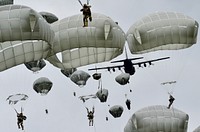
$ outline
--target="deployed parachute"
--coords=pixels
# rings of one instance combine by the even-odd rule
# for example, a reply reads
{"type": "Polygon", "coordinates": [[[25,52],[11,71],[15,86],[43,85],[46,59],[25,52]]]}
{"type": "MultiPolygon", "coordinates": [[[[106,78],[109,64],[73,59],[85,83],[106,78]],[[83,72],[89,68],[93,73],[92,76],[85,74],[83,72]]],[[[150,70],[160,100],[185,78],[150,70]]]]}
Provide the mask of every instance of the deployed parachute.
{"type": "Polygon", "coordinates": [[[165,85],[172,84],[176,83],[176,81],[168,81],[170,82],[165,82],[161,83],[161,85],[165,85]]]}
{"type": "Polygon", "coordinates": [[[94,94],[89,94],[91,95],[83,95],[78,98],[83,101],[84,104],[87,100],[92,99],[96,99],[98,97],[94,94]]]}
{"type": "Polygon", "coordinates": [[[40,70],[46,66],[46,64],[44,60],[36,60],[38,61],[33,61],[25,63],[24,64],[28,69],[34,72],[40,71],[40,70]]]}
{"type": "Polygon", "coordinates": [[[20,94],[14,94],[9,96],[6,100],[7,102],[8,100],[9,105],[11,105],[13,107],[16,112],[20,110],[20,108],[22,113],[25,104],[28,98],[28,95],[19,93],[20,94]]]}
{"type": "Polygon", "coordinates": [[[92,75],[93,79],[97,80],[101,79],[101,73],[95,73],[92,75]]]}
{"type": "Polygon", "coordinates": [[[6,99],[10,105],[14,105],[18,103],[18,102],[25,101],[29,98],[28,97],[26,94],[13,94],[15,95],[11,95],[6,99]]]}
{"type": "MultiPolygon", "coordinates": [[[[53,84],[48,78],[44,77],[42,77],[38,78],[38,79],[34,81],[33,85],[33,89],[39,94],[43,96],[48,94],[51,89],[53,85],[53,84]]],[[[45,113],[48,114],[48,109],[45,109],[45,113]]]]}
{"type": "Polygon", "coordinates": [[[100,88],[102,91],[102,84],[101,73],[96,73],[98,72],[95,73],[92,75],[93,79],[98,81],[98,90],[100,88]]]}
{"type": "Polygon", "coordinates": [[[44,58],[48,55],[50,47],[52,47],[50,45],[53,41],[54,37],[54,33],[49,24],[43,19],[41,15],[29,7],[20,5],[7,5],[3,6],[0,6],[0,19],[2,20],[0,24],[0,30],[2,31],[0,39],[0,56],[2,56],[0,59],[0,71],[2,71],[10,68],[14,66],[28,62],[39,60],[44,58]]]}
{"type": "Polygon", "coordinates": [[[39,12],[39,14],[41,14],[44,19],[49,23],[50,23],[50,24],[55,22],[58,21],[58,17],[55,15],[51,13],[47,12],[39,12]]]}
{"type": "Polygon", "coordinates": [[[66,69],[75,68],[86,65],[108,61],[116,57],[122,53],[125,42],[125,34],[121,28],[110,18],[104,15],[97,13],[92,14],[93,19],[91,23],[90,23],[88,27],[82,27],[82,14],[74,15],[63,19],[51,24],[52,28],[55,33],[55,39],[52,50],[52,53],[58,53],[55,55],[53,55],[47,58],[50,63],[57,67],[61,69],[66,69]],[[56,56],[59,54],[61,57],[56,56]]]}
{"type": "Polygon", "coordinates": [[[42,77],[38,78],[38,79],[34,81],[33,85],[33,89],[38,93],[42,95],[47,95],[48,93],[51,89],[53,85],[53,84],[48,78],[44,77],[42,77]]]}
{"type": "Polygon", "coordinates": [[[130,75],[131,74],[126,73],[122,73],[115,78],[116,82],[117,82],[121,85],[125,85],[125,84],[129,83],[130,75]]]}
{"type": "Polygon", "coordinates": [[[128,121],[124,129],[124,132],[146,132],[147,130],[150,131],[158,131],[167,132],[171,131],[178,132],[187,132],[187,129],[189,117],[188,114],[185,113],[177,109],[169,109],[165,106],[157,105],[155,106],[151,106],[147,107],[135,112],[132,116],[128,121]]]}
{"type": "Polygon", "coordinates": [[[115,118],[121,117],[121,116],[123,112],[123,107],[119,105],[115,105],[113,106],[109,109],[109,113],[115,118]]]}
{"type": "Polygon", "coordinates": [[[166,83],[169,82],[178,82],[181,74],[184,70],[183,69],[185,65],[189,59],[189,54],[191,54],[190,47],[194,45],[197,41],[198,29],[199,25],[197,21],[190,17],[181,13],[173,12],[156,12],[148,15],[142,18],[131,26],[127,32],[127,40],[129,48],[132,54],[143,54],[144,59],[148,59],[153,58],[159,56],[169,56],[170,58],[169,60],[155,65],[151,69],[155,68],[156,72],[151,73],[149,69],[149,75],[155,76],[151,78],[157,79],[156,80],[167,92],[172,93],[177,83],[166,83]]]}
{"type": "Polygon", "coordinates": [[[13,1],[15,0],[0,0],[0,6],[9,5],[9,4],[13,4],[13,1]]]}
{"type": "Polygon", "coordinates": [[[191,46],[197,42],[198,26],[199,28],[198,22],[193,19],[192,18],[181,13],[171,12],[156,12],[144,17],[140,20],[136,22],[129,29],[127,33],[127,40],[131,53],[136,54],[145,53],[158,50],[174,50],[187,48],[191,46]]]}
{"type": "Polygon", "coordinates": [[[101,89],[97,91],[96,96],[99,98],[100,102],[106,102],[107,100],[108,94],[108,90],[106,89],[101,89]]]}
{"type": "Polygon", "coordinates": [[[80,87],[84,87],[82,86],[86,85],[87,80],[90,78],[90,75],[84,71],[80,70],[78,70],[74,72],[70,77],[71,81],[72,81],[80,87]]]}

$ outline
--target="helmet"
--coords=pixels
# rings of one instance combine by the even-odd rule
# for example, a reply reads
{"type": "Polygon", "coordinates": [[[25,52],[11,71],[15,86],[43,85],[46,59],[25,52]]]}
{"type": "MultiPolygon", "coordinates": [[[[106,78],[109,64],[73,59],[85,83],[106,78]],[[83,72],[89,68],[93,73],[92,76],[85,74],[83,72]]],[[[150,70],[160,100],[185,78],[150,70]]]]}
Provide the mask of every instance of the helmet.
{"type": "Polygon", "coordinates": [[[85,7],[87,7],[87,4],[82,5],[85,7]]]}

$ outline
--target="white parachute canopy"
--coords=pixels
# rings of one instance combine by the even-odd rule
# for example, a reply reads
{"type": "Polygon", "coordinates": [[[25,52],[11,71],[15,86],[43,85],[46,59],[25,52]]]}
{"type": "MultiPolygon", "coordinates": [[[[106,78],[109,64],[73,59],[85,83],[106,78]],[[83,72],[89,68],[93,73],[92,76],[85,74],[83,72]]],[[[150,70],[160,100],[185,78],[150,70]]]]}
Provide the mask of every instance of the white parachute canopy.
{"type": "Polygon", "coordinates": [[[83,28],[82,25],[83,25],[82,14],[74,15],[63,19],[51,24],[52,28],[55,33],[55,39],[52,50],[52,53],[57,53],[56,55],[52,55],[47,58],[50,63],[57,67],[61,69],[77,68],[78,67],[101,62],[109,61],[121,54],[122,54],[124,45],[126,39],[125,34],[121,28],[110,18],[104,15],[97,13],[92,14],[93,19],[89,26],[83,28]]]}
{"type": "Polygon", "coordinates": [[[90,77],[90,76],[87,72],[80,70],[78,70],[74,72],[70,77],[71,81],[72,81],[80,87],[81,87],[85,86],[87,81],[90,77]]]}
{"type": "Polygon", "coordinates": [[[42,59],[43,60],[38,60],[25,63],[24,64],[28,69],[34,72],[34,73],[39,71],[46,66],[46,64],[44,60],[42,59]]]}
{"type": "Polygon", "coordinates": [[[121,74],[115,77],[115,81],[119,83],[120,85],[124,85],[128,83],[129,83],[130,75],[131,74],[125,73],[121,73],[121,74]]]}
{"type": "Polygon", "coordinates": [[[26,94],[14,94],[12,95],[11,95],[6,99],[10,105],[14,105],[18,103],[18,102],[25,101],[29,98],[28,97],[26,94]]]}
{"type": "Polygon", "coordinates": [[[38,93],[42,95],[47,95],[51,89],[53,85],[53,84],[48,78],[44,77],[42,77],[38,78],[38,79],[34,81],[33,85],[33,89],[38,93]]]}
{"type": "Polygon", "coordinates": [[[131,53],[136,54],[138,54],[150,52],[158,50],[175,50],[187,48],[191,46],[197,42],[198,26],[199,28],[198,22],[193,19],[192,18],[181,13],[171,12],[156,12],[144,17],[138,21],[133,24],[129,29],[127,33],[127,40],[131,53]]]}
{"type": "Polygon", "coordinates": [[[106,102],[108,97],[108,90],[106,89],[101,89],[97,91],[96,95],[100,101],[101,102],[106,102]]]}
{"type": "Polygon", "coordinates": [[[197,43],[197,39],[198,29],[199,25],[197,21],[190,17],[181,13],[173,12],[155,12],[143,17],[132,25],[129,29],[127,33],[127,40],[129,48],[132,54],[142,54],[146,60],[163,56],[169,56],[170,59],[161,63],[157,63],[153,66],[151,68],[148,72],[152,77],[152,79],[155,79],[157,83],[161,85],[166,91],[172,93],[175,87],[180,80],[182,75],[183,70],[188,60],[190,60],[189,56],[192,52],[191,46],[197,43]],[[166,83],[168,82],[178,82],[176,83],[166,83]],[[162,84],[167,84],[163,86],[162,84]]]}
{"type": "Polygon", "coordinates": [[[135,112],[128,121],[124,129],[124,132],[146,132],[147,130],[150,131],[158,131],[167,132],[171,131],[176,132],[187,132],[187,129],[189,117],[188,114],[185,113],[177,109],[169,109],[165,106],[157,105],[156,106],[152,106],[146,107],[142,109],[135,112]]]}
{"type": "Polygon", "coordinates": [[[121,117],[122,114],[124,109],[123,108],[123,107],[119,105],[115,105],[113,106],[109,109],[109,113],[115,118],[117,118],[121,117]]]}
{"type": "Polygon", "coordinates": [[[39,60],[44,58],[48,55],[49,51],[49,50],[54,39],[54,33],[50,26],[43,18],[39,13],[29,7],[21,5],[7,5],[3,6],[0,6],[0,19],[2,20],[0,24],[0,29],[2,32],[0,35],[0,56],[2,56],[0,59],[0,71],[2,71],[18,65],[21,64],[28,62],[39,60]]]}

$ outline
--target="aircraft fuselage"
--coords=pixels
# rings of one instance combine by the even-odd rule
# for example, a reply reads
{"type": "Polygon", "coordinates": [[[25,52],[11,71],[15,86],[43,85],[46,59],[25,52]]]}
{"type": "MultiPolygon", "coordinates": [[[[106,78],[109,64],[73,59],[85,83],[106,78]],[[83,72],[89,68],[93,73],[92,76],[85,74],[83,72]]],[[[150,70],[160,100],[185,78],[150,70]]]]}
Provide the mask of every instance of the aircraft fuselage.
{"type": "Polygon", "coordinates": [[[124,61],[124,70],[125,72],[131,74],[129,75],[133,75],[135,72],[135,67],[133,65],[131,60],[127,59],[125,60],[124,61]]]}

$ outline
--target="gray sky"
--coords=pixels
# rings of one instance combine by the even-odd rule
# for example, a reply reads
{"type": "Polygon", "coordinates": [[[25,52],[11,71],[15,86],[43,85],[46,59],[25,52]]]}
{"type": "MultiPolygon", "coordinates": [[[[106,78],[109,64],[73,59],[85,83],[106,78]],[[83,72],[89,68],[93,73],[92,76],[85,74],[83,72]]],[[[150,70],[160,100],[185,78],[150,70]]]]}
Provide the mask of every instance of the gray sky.
{"type": "MultiPolygon", "coordinates": [[[[132,114],[138,110],[147,106],[154,105],[168,105],[168,97],[167,90],[161,86],[158,80],[166,74],[162,68],[167,65],[169,67],[169,71],[174,68],[170,63],[158,62],[152,67],[144,69],[137,69],[136,74],[131,77],[130,84],[125,86],[121,86],[115,82],[114,78],[122,72],[119,71],[111,74],[106,71],[102,71],[103,88],[109,89],[109,97],[107,103],[101,103],[97,100],[92,100],[86,104],[84,104],[77,98],[78,96],[94,93],[97,91],[98,82],[90,78],[85,87],[80,88],[63,75],[58,68],[54,67],[46,61],[47,65],[44,69],[37,74],[34,74],[23,65],[17,66],[2,72],[0,75],[1,84],[0,93],[0,106],[1,110],[0,115],[3,123],[0,124],[0,130],[4,132],[11,132],[18,131],[16,123],[16,115],[13,109],[5,100],[10,94],[21,93],[28,94],[29,98],[24,107],[25,109],[24,113],[27,115],[27,119],[24,124],[25,126],[25,131],[32,132],[62,132],[66,131],[75,132],[80,132],[84,131],[91,132],[122,132],[125,125],[132,114]],[[52,89],[47,96],[41,96],[32,89],[33,82],[40,77],[47,77],[54,83],[52,89]],[[115,119],[108,113],[108,103],[110,106],[118,104],[124,107],[124,112],[121,118],[115,119]],[[92,107],[90,106],[95,105],[95,127],[89,127],[86,113],[85,106],[92,107]],[[131,109],[129,112],[125,107],[125,94],[128,94],[128,98],[132,101],[131,109]],[[47,116],[44,111],[45,107],[49,109],[49,113],[47,116]],[[109,121],[105,121],[105,116],[109,116],[109,121]],[[78,93],[76,97],[73,96],[73,92],[78,93]],[[129,93],[129,89],[133,89],[133,93],[129,93]]],[[[147,14],[157,11],[174,11],[186,14],[191,17],[200,22],[200,18],[199,14],[200,10],[199,5],[200,4],[199,0],[143,0],[91,0],[92,11],[106,15],[118,22],[120,27],[126,32],[133,23],[147,14]]],[[[200,53],[199,52],[200,47],[197,40],[197,44],[191,47],[179,61],[178,66],[181,67],[181,72],[175,73],[174,77],[178,82],[174,89],[173,93],[176,99],[173,106],[178,109],[183,111],[189,115],[188,132],[191,132],[200,125],[199,113],[200,109],[198,100],[200,100],[199,93],[200,93],[199,86],[199,69],[198,67],[200,62],[198,58],[200,53]]],[[[80,6],[77,0],[15,0],[15,4],[26,5],[39,12],[44,11],[50,12],[56,15],[60,19],[80,13],[80,6]]],[[[80,67],[81,70],[87,71],[87,68],[95,67],[93,64],[85,67],[80,67]]],[[[124,58],[123,54],[117,58],[124,58]]],[[[103,63],[103,65],[109,65],[109,63],[103,63]]],[[[85,4],[86,0],[81,2],[85,4]]],[[[130,57],[134,57],[134,55],[129,55],[130,57]]],[[[94,72],[88,72],[91,74],[94,72]]],[[[147,58],[154,59],[149,57],[147,58]]]]}

